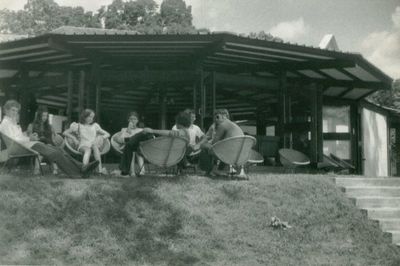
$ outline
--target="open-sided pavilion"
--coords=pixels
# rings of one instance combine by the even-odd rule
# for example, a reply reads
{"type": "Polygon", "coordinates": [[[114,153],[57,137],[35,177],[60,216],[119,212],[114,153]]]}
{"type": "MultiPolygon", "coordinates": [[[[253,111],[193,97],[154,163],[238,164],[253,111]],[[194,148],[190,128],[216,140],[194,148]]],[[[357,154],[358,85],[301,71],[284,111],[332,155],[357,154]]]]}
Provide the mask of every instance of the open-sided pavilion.
{"type": "Polygon", "coordinates": [[[35,103],[46,105],[71,119],[76,119],[78,111],[88,107],[95,110],[103,127],[112,132],[119,130],[125,123],[125,115],[132,110],[138,111],[142,116],[146,125],[164,128],[171,127],[175,113],[186,108],[194,108],[198,115],[198,124],[203,128],[211,124],[215,108],[227,108],[236,120],[242,120],[256,127],[255,134],[268,141],[268,135],[276,137],[279,147],[295,147],[305,134],[309,142],[308,154],[314,164],[323,161],[323,153],[334,153],[356,165],[358,172],[362,172],[362,147],[363,133],[360,108],[365,107],[363,99],[377,90],[389,90],[393,80],[359,54],[333,51],[289,43],[253,39],[228,33],[219,33],[192,35],[143,35],[127,31],[68,27],[63,27],[47,34],[24,39],[0,43],[0,84],[4,99],[18,98],[26,108],[26,112],[21,114],[21,124],[25,126],[35,103]]]}

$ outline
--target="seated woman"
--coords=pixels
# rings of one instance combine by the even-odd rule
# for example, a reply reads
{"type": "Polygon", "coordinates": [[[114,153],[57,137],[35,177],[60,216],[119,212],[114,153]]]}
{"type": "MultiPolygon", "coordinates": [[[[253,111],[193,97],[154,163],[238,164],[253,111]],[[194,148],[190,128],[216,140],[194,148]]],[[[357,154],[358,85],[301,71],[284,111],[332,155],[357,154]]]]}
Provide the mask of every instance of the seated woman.
{"type": "MultiPolygon", "coordinates": [[[[49,120],[49,115],[47,107],[43,106],[40,106],[37,111],[36,114],[34,121],[28,125],[27,132],[28,137],[35,135],[37,136],[39,141],[45,144],[55,146],[54,141],[55,134],[54,128],[50,125],[49,120]]],[[[58,169],[57,165],[53,162],[53,174],[58,174],[58,169]]],[[[35,172],[39,172],[38,167],[35,167],[35,172]]]]}
{"type": "MultiPolygon", "coordinates": [[[[138,127],[139,117],[137,112],[133,111],[129,113],[128,118],[128,127],[126,128],[122,128],[121,130],[121,134],[117,137],[114,140],[120,144],[124,144],[125,143],[125,139],[128,139],[133,136],[141,132],[142,132],[143,129],[138,127]]],[[[145,173],[144,164],[144,160],[142,156],[136,156],[136,152],[133,152],[130,167],[130,172],[131,176],[135,176],[136,175],[135,168],[135,161],[137,157],[137,160],[140,171],[140,175],[144,175],[145,173]]],[[[122,167],[120,166],[120,168],[124,168],[122,167]]]]}
{"type": "Polygon", "coordinates": [[[99,166],[98,170],[100,174],[107,174],[107,169],[102,167],[101,158],[100,152],[96,142],[96,137],[99,135],[105,139],[110,137],[109,133],[101,128],[99,124],[94,122],[95,114],[93,110],[89,109],[85,109],[80,116],[79,123],[73,122],[70,126],[70,128],[64,131],[63,135],[72,139],[78,146],[78,151],[83,153],[83,164],[88,166],[90,158],[92,151],[94,156],[95,160],[99,161],[99,166]]]}
{"type": "Polygon", "coordinates": [[[133,153],[138,151],[140,142],[153,138],[153,134],[164,136],[177,136],[185,138],[189,141],[190,137],[188,130],[191,123],[190,120],[190,114],[183,112],[181,112],[175,117],[177,128],[176,130],[157,130],[149,128],[144,128],[142,132],[136,134],[129,138],[125,138],[125,145],[121,159],[120,167],[121,175],[128,175],[130,171],[130,167],[133,153]]]}

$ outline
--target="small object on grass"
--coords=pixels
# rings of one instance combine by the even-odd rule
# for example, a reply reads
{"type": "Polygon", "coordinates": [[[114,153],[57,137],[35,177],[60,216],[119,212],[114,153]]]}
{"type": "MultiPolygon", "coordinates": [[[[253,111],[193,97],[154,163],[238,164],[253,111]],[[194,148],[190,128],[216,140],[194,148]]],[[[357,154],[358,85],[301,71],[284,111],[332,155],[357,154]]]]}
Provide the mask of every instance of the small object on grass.
{"type": "Polygon", "coordinates": [[[281,229],[285,230],[292,227],[292,226],[289,225],[288,222],[281,221],[278,217],[274,216],[271,219],[270,226],[274,228],[275,229],[281,229]]]}

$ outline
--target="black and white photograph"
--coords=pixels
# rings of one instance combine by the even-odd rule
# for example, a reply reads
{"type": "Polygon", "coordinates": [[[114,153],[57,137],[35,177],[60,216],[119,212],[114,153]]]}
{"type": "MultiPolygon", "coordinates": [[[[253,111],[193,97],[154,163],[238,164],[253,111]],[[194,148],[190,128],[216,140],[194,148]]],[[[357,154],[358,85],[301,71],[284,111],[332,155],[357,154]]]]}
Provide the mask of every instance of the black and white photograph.
{"type": "Polygon", "coordinates": [[[400,265],[400,0],[18,0],[0,0],[0,265],[182,265],[250,266],[265,265],[400,265]]]}

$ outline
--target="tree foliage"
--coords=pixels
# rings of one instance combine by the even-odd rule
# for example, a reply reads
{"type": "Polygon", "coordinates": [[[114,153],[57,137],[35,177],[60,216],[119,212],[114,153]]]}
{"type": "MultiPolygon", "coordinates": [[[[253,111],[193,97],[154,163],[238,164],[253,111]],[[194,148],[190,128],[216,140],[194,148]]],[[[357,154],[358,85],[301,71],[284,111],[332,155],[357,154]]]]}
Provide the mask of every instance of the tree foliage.
{"type": "Polygon", "coordinates": [[[97,28],[103,27],[107,29],[115,29],[132,30],[142,33],[162,34],[165,33],[196,33],[198,32],[192,24],[192,19],[191,6],[187,6],[183,0],[165,0],[162,2],[159,11],[157,3],[153,0],[113,0],[111,4],[102,7],[95,13],[91,12],[87,12],[81,7],[60,6],[53,0],[28,0],[23,10],[15,11],[4,9],[0,11],[0,33],[7,33],[36,35],[45,33],[53,30],[61,26],[92,27],[97,28]]]}
{"type": "Polygon", "coordinates": [[[101,27],[100,21],[97,15],[90,12],[85,12],[82,7],[74,7],[60,6],[52,0],[29,0],[23,10],[15,11],[8,10],[6,9],[0,10],[0,33],[8,33],[21,34],[36,35],[45,33],[55,29],[61,26],[96,27],[101,27]]]}
{"type": "Polygon", "coordinates": [[[374,103],[379,105],[388,107],[398,109],[400,110],[400,79],[397,79],[393,82],[391,90],[381,90],[374,93],[367,98],[374,103]]]}

